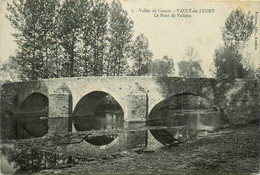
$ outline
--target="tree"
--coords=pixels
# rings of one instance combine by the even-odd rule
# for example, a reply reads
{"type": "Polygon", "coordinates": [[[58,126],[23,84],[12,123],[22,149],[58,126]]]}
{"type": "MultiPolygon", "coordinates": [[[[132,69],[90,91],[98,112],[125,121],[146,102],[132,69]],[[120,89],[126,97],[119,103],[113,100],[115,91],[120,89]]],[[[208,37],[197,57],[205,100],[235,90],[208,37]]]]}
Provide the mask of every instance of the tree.
{"type": "Polygon", "coordinates": [[[51,58],[53,58],[50,64],[52,69],[50,70],[49,71],[51,75],[51,77],[55,77],[57,78],[62,76],[62,69],[63,57],[61,43],[62,34],[60,33],[61,21],[60,12],[59,14],[60,8],[60,4],[58,3],[56,15],[54,19],[52,34],[50,37],[50,45],[51,55],[50,53],[51,58]]]}
{"type": "Polygon", "coordinates": [[[162,58],[163,59],[153,61],[149,66],[149,73],[154,76],[168,76],[174,74],[174,63],[172,58],[169,58],[167,55],[162,58]]]}
{"type": "Polygon", "coordinates": [[[60,39],[60,16],[59,12],[61,5],[59,1],[60,0],[46,0],[41,2],[42,13],[40,21],[41,35],[43,36],[41,40],[44,63],[44,78],[49,78],[58,77],[62,76],[60,74],[61,69],[60,62],[61,52],[59,37],[60,39]]]}
{"type": "Polygon", "coordinates": [[[81,3],[78,10],[80,11],[80,16],[81,16],[80,20],[81,22],[80,31],[81,33],[79,37],[80,42],[79,46],[80,54],[79,53],[80,61],[79,71],[81,76],[88,76],[92,74],[93,74],[92,69],[92,58],[91,60],[92,54],[90,44],[92,40],[91,36],[94,26],[94,25],[92,22],[92,17],[91,12],[93,9],[94,8],[93,1],[85,0],[81,0],[81,3]]]}
{"type": "Polygon", "coordinates": [[[198,78],[202,77],[204,72],[203,71],[201,67],[200,63],[198,60],[194,60],[198,58],[198,51],[194,48],[196,47],[188,46],[187,46],[185,50],[184,60],[179,62],[178,64],[179,72],[179,76],[187,78],[198,78]]]}
{"type": "Polygon", "coordinates": [[[18,48],[16,51],[16,55],[13,59],[19,66],[22,74],[29,79],[82,76],[100,76],[105,73],[109,75],[122,75],[128,67],[127,62],[131,48],[133,31],[133,22],[127,15],[126,11],[122,9],[122,4],[118,1],[113,1],[110,9],[108,3],[104,0],[66,0],[62,1],[56,0],[39,0],[35,1],[27,0],[14,0],[6,9],[10,12],[6,16],[11,22],[13,26],[18,31],[14,34],[18,48]]]}
{"type": "Polygon", "coordinates": [[[62,71],[62,76],[66,76],[73,77],[77,74],[76,72],[77,68],[76,64],[78,55],[77,50],[78,37],[80,33],[80,23],[79,18],[80,20],[80,15],[79,11],[75,10],[79,7],[80,1],[78,0],[69,1],[71,0],[65,0],[60,10],[60,20],[61,24],[60,29],[61,36],[60,34],[61,45],[63,48],[64,55],[62,63],[62,67],[63,73],[62,71]]]}
{"type": "Polygon", "coordinates": [[[107,75],[122,75],[126,68],[127,60],[127,56],[129,55],[129,51],[130,45],[132,41],[133,31],[133,21],[129,18],[128,17],[127,11],[126,11],[122,9],[122,4],[117,0],[113,0],[113,1],[109,10],[110,15],[109,32],[109,56],[107,60],[107,67],[106,69],[107,75]]]}
{"type": "Polygon", "coordinates": [[[259,67],[255,69],[255,78],[260,79],[260,67],[259,67]]]}
{"type": "Polygon", "coordinates": [[[242,54],[238,53],[235,51],[229,48],[225,47],[220,47],[220,48],[215,50],[214,59],[214,63],[216,70],[216,72],[215,73],[217,78],[243,78],[247,77],[250,73],[250,71],[244,68],[244,67],[241,61],[242,61],[243,57],[242,54]]]}
{"type": "Polygon", "coordinates": [[[16,55],[13,59],[21,68],[23,75],[29,79],[46,78],[52,77],[49,70],[50,65],[52,65],[48,59],[53,58],[51,49],[53,48],[53,42],[51,41],[53,37],[54,21],[56,18],[56,11],[60,3],[56,0],[40,0],[38,1],[20,0],[17,1],[13,1],[12,4],[8,4],[7,10],[10,12],[6,16],[10,21],[12,25],[16,30],[17,32],[13,34],[18,47],[16,51],[16,55]]]}
{"type": "Polygon", "coordinates": [[[41,8],[39,8],[40,4],[39,1],[26,1],[21,0],[17,1],[13,1],[12,5],[8,3],[7,10],[11,13],[5,16],[11,21],[12,26],[20,32],[18,32],[12,35],[15,37],[18,46],[17,55],[14,59],[18,64],[24,68],[23,73],[30,79],[36,79],[42,77],[43,69],[43,58],[40,51],[41,46],[39,40],[40,35],[38,34],[39,30],[39,25],[38,27],[40,12],[41,8]]]}
{"type": "Polygon", "coordinates": [[[255,27],[254,20],[254,16],[250,14],[250,12],[249,11],[246,15],[240,8],[236,8],[238,9],[232,11],[230,15],[226,18],[225,26],[222,30],[222,35],[224,43],[225,46],[230,49],[236,51],[238,51],[244,48],[246,43],[249,39],[255,27]]]}
{"type": "Polygon", "coordinates": [[[186,46],[185,50],[185,54],[183,58],[185,60],[193,60],[197,59],[199,54],[197,50],[196,51],[195,47],[191,46],[186,46]]]}
{"type": "Polygon", "coordinates": [[[93,60],[92,64],[93,70],[93,75],[96,76],[101,76],[103,75],[104,63],[107,41],[107,32],[108,8],[109,8],[107,3],[103,0],[95,0],[94,2],[94,6],[91,14],[91,18],[93,25],[94,28],[91,29],[91,34],[90,36],[91,40],[90,45],[92,49],[92,56],[93,60]]]}
{"type": "Polygon", "coordinates": [[[79,61],[80,65],[79,68],[81,73],[80,74],[84,76],[100,76],[104,74],[105,61],[107,53],[108,39],[107,41],[108,26],[107,28],[108,20],[108,11],[109,5],[103,0],[83,0],[78,10],[80,11],[80,29],[81,33],[79,37],[80,44],[78,45],[79,49],[79,55],[80,59],[79,61]]]}
{"type": "Polygon", "coordinates": [[[20,68],[18,64],[12,59],[9,59],[9,61],[4,63],[1,63],[0,66],[0,77],[1,81],[0,85],[2,82],[6,82],[10,81],[12,82],[21,80],[25,80],[25,79],[20,72],[20,68]]]}
{"type": "Polygon", "coordinates": [[[133,69],[133,73],[138,76],[145,75],[149,72],[148,69],[149,63],[151,62],[153,54],[152,53],[149,49],[149,43],[147,38],[142,34],[140,34],[136,39],[134,42],[132,52],[132,59],[134,62],[133,69]]]}
{"type": "Polygon", "coordinates": [[[216,71],[215,72],[217,78],[242,78],[251,77],[253,73],[251,66],[248,65],[249,62],[247,60],[240,52],[245,48],[246,44],[250,38],[255,27],[254,20],[254,16],[249,14],[251,13],[249,11],[246,15],[241,9],[237,9],[232,11],[230,15],[226,18],[225,26],[222,30],[222,35],[224,43],[224,47],[221,47],[215,50],[214,59],[214,63],[216,71]]]}
{"type": "Polygon", "coordinates": [[[179,72],[179,76],[187,78],[199,78],[203,76],[203,71],[200,65],[200,62],[198,61],[188,60],[190,61],[180,61],[178,64],[179,72]]]}

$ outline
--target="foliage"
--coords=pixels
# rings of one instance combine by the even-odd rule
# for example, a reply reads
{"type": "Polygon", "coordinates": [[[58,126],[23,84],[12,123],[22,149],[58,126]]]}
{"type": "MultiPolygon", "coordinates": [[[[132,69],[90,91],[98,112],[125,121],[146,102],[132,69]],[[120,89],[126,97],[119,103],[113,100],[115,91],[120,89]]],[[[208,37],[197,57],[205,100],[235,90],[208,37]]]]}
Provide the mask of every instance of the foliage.
{"type": "Polygon", "coordinates": [[[20,68],[12,58],[10,58],[9,62],[3,63],[0,64],[0,73],[1,81],[12,81],[10,82],[18,81],[20,79],[25,80],[25,79],[22,75],[19,70],[20,68]]]}
{"type": "Polygon", "coordinates": [[[107,35],[108,33],[108,20],[109,16],[108,12],[109,6],[105,1],[101,0],[83,0],[85,1],[80,1],[81,5],[77,8],[80,12],[79,21],[80,27],[79,44],[77,45],[79,58],[77,68],[78,74],[81,76],[99,76],[103,75],[105,67],[105,62],[107,50],[106,48],[108,45],[107,35]]]}
{"type": "Polygon", "coordinates": [[[8,5],[7,10],[14,14],[6,17],[11,21],[14,28],[19,30],[19,33],[13,34],[16,39],[19,50],[17,53],[16,62],[20,65],[26,70],[26,67],[30,65],[31,69],[27,71],[23,71],[32,79],[36,79],[36,77],[42,77],[41,72],[42,67],[43,69],[43,58],[40,52],[41,48],[40,44],[37,42],[37,38],[40,36],[38,32],[39,32],[39,20],[38,22],[39,16],[34,12],[38,9],[41,10],[39,2],[35,1],[31,1],[25,2],[21,0],[18,2],[21,4],[17,4],[17,2],[13,2],[14,6],[8,5]]]}
{"type": "Polygon", "coordinates": [[[198,58],[199,54],[197,50],[196,50],[194,46],[188,46],[190,45],[186,46],[185,50],[185,54],[183,58],[185,59],[183,60],[194,60],[198,58]]]}
{"type": "Polygon", "coordinates": [[[156,60],[150,63],[149,68],[149,73],[154,76],[166,76],[173,75],[174,73],[174,63],[172,58],[169,58],[167,55],[165,56],[161,59],[160,60],[156,60]]]}
{"type": "Polygon", "coordinates": [[[198,56],[198,51],[194,48],[196,47],[188,46],[187,46],[185,50],[184,60],[179,62],[178,64],[179,72],[179,76],[187,78],[198,78],[202,77],[204,72],[203,71],[201,67],[200,62],[196,60],[198,56]]]}
{"type": "Polygon", "coordinates": [[[109,56],[107,60],[107,75],[122,75],[125,70],[127,66],[127,56],[129,56],[130,49],[129,49],[132,41],[133,31],[133,21],[129,18],[127,16],[127,11],[123,10],[122,7],[121,3],[117,0],[113,0],[109,11],[110,13],[109,34],[109,56]]]}
{"type": "Polygon", "coordinates": [[[231,49],[232,50],[238,51],[244,48],[246,43],[249,39],[255,27],[254,20],[254,16],[250,14],[250,12],[249,11],[246,15],[240,8],[235,9],[237,10],[233,10],[226,20],[225,25],[225,26],[222,30],[222,35],[225,46],[231,49]]]}
{"type": "Polygon", "coordinates": [[[215,75],[216,73],[216,77],[221,79],[226,78],[232,78],[230,79],[239,78],[244,78],[249,77],[253,74],[252,73],[251,69],[246,69],[244,65],[242,63],[243,58],[242,54],[240,54],[228,48],[224,47],[220,47],[219,49],[215,50],[214,59],[214,63],[216,70],[215,75]]]}
{"type": "Polygon", "coordinates": [[[101,0],[100,1],[96,0],[94,2],[93,9],[91,12],[91,19],[93,27],[91,30],[91,35],[89,36],[91,39],[90,43],[92,56],[91,57],[93,61],[92,62],[93,67],[92,71],[94,76],[99,76],[103,75],[103,66],[105,54],[105,50],[107,37],[107,22],[108,18],[107,13],[108,9],[108,5],[105,1],[101,0]]]}
{"type": "Polygon", "coordinates": [[[237,53],[230,49],[225,47],[220,47],[219,49],[215,50],[214,58],[214,62],[216,70],[216,77],[219,78],[223,79],[224,78],[241,78],[245,77],[245,73],[241,61],[243,59],[241,54],[237,53]]]}
{"type": "Polygon", "coordinates": [[[178,64],[179,72],[179,76],[187,78],[199,78],[203,76],[203,71],[200,65],[200,62],[198,61],[188,60],[190,61],[180,61],[178,64]]]}
{"type": "Polygon", "coordinates": [[[59,2],[57,1],[45,0],[47,1],[28,1],[21,0],[17,1],[13,1],[12,5],[8,3],[7,9],[11,14],[5,16],[11,21],[13,26],[17,32],[13,36],[15,37],[18,48],[16,52],[16,56],[13,58],[16,63],[21,66],[21,70],[24,75],[30,79],[45,78],[51,77],[48,69],[51,65],[49,62],[49,57],[52,57],[50,49],[51,49],[53,44],[51,40],[53,33],[53,27],[56,13],[55,12],[59,2]]]}
{"type": "Polygon", "coordinates": [[[60,38],[60,43],[63,49],[62,74],[64,76],[68,76],[72,77],[75,76],[76,72],[76,67],[75,63],[77,58],[77,50],[76,45],[78,41],[78,37],[80,28],[80,22],[79,24],[80,14],[77,10],[75,10],[79,5],[79,0],[76,0],[72,1],[66,0],[62,5],[61,9],[59,10],[60,16],[60,28],[59,28],[61,33],[60,38]]]}
{"type": "Polygon", "coordinates": [[[236,8],[238,9],[232,11],[230,15],[226,18],[225,26],[222,30],[222,35],[224,43],[224,47],[221,47],[215,50],[214,59],[214,63],[216,71],[215,72],[217,78],[252,78],[254,73],[252,66],[249,63],[248,59],[241,54],[241,51],[245,48],[246,44],[250,38],[255,27],[254,20],[254,16],[249,14],[251,13],[249,11],[246,15],[240,8],[236,8]]]}
{"type": "Polygon", "coordinates": [[[82,76],[89,76],[91,73],[92,75],[92,65],[93,59],[91,59],[92,53],[90,43],[94,40],[92,39],[94,38],[90,37],[93,31],[94,25],[91,20],[92,20],[92,14],[91,12],[94,7],[93,2],[94,1],[83,0],[81,2],[80,0],[80,5],[78,9],[78,10],[80,14],[80,20],[79,18],[80,24],[80,31],[78,48],[79,52],[78,57],[79,55],[79,61],[78,73],[82,76]]]}
{"type": "Polygon", "coordinates": [[[145,34],[140,34],[136,39],[134,42],[132,50],[132,60],[134,61],[133,70],[134,75],[138,75],[138,76],[142,75],[146,75],[148,72],[148,67],[150,62],[151,62],[153,54],[152,53],[149,49],[149,44],[148,39],[143,35],[145,34]]]}
{"type": "Polygon", "coordinates": [[[260,67],[258,67],[257,69],[256,67],[254,74],[255,74],[255,78],[260,79],[260,67]]]}
{"type": "MultiPolygon", "coordinates": [[[[17,31],[13,34],[18,47],[16,54],[13,58],[14,62],[20,67],[21,74],[30,80],[45,78],[83,76],[102,76],[103,74],[112,75],[124,75],[129,69],[126,58],[130,57],[132,45],[133,23],[119,1],[115,0],[110,4],[103,0],[76,0],[72,1],[68,0],[61,1],[57,0],[41,0],[37,1],[23,0],[13,0],[13,2],[8,4],[6,17],[9,19],[12,25],[17,31]]],[[[137,47],[134,49],[137,51],[137,47]]]]}

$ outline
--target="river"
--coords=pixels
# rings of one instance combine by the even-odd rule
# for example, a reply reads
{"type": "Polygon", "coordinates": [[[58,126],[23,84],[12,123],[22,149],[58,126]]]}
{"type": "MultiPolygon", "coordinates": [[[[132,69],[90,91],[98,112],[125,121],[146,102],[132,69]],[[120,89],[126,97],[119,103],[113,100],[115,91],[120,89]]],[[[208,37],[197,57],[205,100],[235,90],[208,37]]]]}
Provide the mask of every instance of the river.
{"type": "MultiPolygon", "coordinates": [[[[110,154],[111,152],[106,152],[106,148],[114,151],[138,148],[161,146],[173,147],[181,143],[207,135],[208,132],[212,132],[220,128],[223,124],[220,113],[213,108],[197,107],[190,107],[184,108],[182,104],[174,108],[167,108],[159,106],[149,114],[147,122],[133,123],[124,122],[124,114],[122,110],[119,106],[113,107],[105,107],[99,106],[93,115],[82,115],[78,116],[74,115],[70,116],[71,134],[75,134],[87,132],[98,133],[84,138],[84,141],[93,147],[98,148],[105,153],[110,154]],[[118,150],[111,148],[118,147],[118,150]]],[[[76,162],[86,162],[91,161],[90,157],[93,157],[91,151],[76,155],[72,148],[71,152],[59,153],[28,147],[20,141],[35,138],[44,138],[48,131],[48,116],[41,113],[36,114],[16,114],[15,119],[15,137],[11,139],[13,144],[1,144],[1,169],[2,173],[7,174],[26,172],[36,172],[42,170],[66,165],[67,166],[76,162]]]]}

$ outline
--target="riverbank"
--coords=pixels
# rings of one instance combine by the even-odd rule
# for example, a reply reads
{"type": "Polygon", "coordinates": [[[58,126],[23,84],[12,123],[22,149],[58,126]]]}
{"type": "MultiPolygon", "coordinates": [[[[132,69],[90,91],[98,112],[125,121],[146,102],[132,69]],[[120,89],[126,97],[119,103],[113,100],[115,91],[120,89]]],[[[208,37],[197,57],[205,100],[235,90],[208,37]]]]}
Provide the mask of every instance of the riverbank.
{"type": "Polygon", "coordinates": [[[155,150],[132,150],[120,152],[119,153],[98,159],[93,159],[88,162],[71,165],[63,167],[58,167],[54,169],[44,170],[34,175],[65,174],[209,174],[225,174],[229,173],[234,174],[247,174],[259,172],[259,150],[260,146],[259,135],[259,124],[248,124],[250,125],[239,126],[223,129],[218,132],[209,134],[208,136],[182,143],[175,147],[165,147],[155,150]]]}

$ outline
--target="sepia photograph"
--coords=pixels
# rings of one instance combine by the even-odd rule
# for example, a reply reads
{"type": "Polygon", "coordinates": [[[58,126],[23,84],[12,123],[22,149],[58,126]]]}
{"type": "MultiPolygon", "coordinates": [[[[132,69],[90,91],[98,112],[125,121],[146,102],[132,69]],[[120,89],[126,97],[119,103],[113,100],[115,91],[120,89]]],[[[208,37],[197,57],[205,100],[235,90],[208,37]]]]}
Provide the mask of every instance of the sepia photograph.
{"type": "Polygon", "coordinates": [[[252,0],[231,1],[213,0],[96,0],[0,0],[0,150],[1,164],[0,174],[6,175],[13,174],[33,175],[138,174],[238,174],[256,175],[260,173],[260,135],[259,131],[260,109],[260,59],[259,18],[260,2],[252,0]]]}

